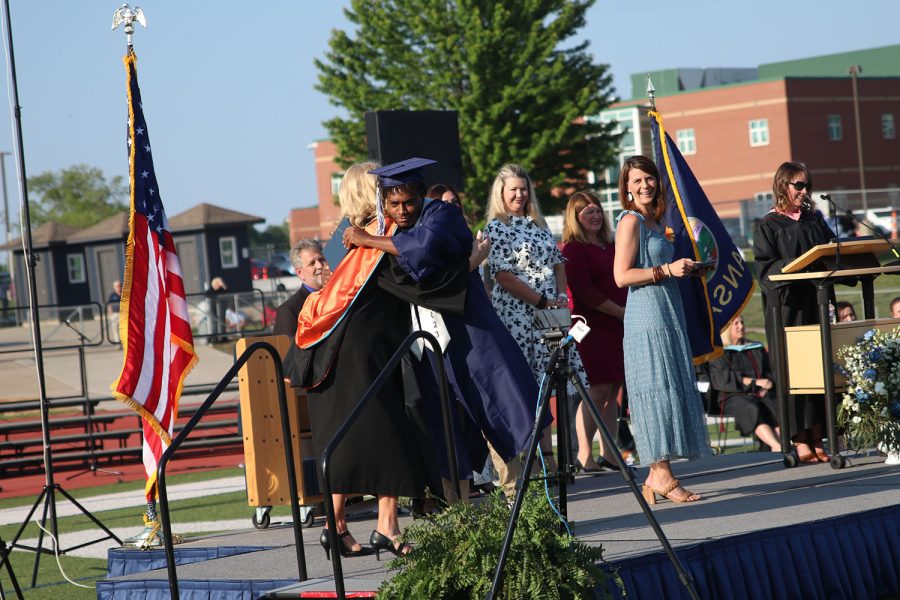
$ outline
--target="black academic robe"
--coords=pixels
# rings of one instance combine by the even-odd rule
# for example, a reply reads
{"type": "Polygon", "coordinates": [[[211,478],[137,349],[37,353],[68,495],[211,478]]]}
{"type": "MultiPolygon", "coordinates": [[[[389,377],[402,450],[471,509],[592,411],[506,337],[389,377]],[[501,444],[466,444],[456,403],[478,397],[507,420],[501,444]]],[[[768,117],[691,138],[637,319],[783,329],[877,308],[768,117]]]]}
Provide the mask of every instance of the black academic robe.
{"type": "Polygon", "coordinates": [[[289,298],[277,308],[273,331],[273,335],[283,335],[287,336],[293,340],[297,331],[297,319],[304,302],[311,292],[305,286],[301,285],[301,287],[289,298]]]}
{"type": "MultiPolygon", "coordinates": [[[[782,326],[818,324],[818,306],[815,286],[806,281],[794,282],[772,282],[768,276],[782,273],[782,268],[816,245],[827,243],[835,236],[819,212],[804,212],[798,221],[771,211],[761,219],[754,237],[753,247],[766,321],[765,325],[767,336],[770,341],[783,332],[776,332],[769,316],[767,307],[774,304],[780,307],[782,326]]],[[[791,400],[789,432],[793,435],[804,429],[821,424],[824,419],[824,407],[820,396],[809,397],[799,396],[791,400]]],[[[775,376],[782,376],[775,368],[775,376]]]]}

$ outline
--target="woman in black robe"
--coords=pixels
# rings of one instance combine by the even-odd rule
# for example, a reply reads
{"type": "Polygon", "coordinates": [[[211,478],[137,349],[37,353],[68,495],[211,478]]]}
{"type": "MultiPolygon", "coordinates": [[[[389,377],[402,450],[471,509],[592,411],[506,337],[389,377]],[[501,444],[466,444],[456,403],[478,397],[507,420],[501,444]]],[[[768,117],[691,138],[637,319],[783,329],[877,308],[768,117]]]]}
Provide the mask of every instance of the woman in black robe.
{"type": "MultiPolygon", "coordinates": [[[[809,325],[818,323],[818,306],[815,286],[807,282],[772,282],[768,276],[780,274],[785,266],[815,246],[829,242],[834,236],[811,198],[813,179],[805,164],[797,162],[785,162],[777,169],[773,183],[775,207],[760,220],[754,239],[754,251],[766,320],[766,331],[770,344],[777,334],[766,308],[773,304],[779,307],[783,326],[809,325]]],[[[824,414],[824,400],[822,395],[796,395],[789,398],[790,407],[788,428],[800,461],[805,463],[828,462],[830,458],[824,451],[822,442],[824,414]]],[[[776,371],[776,375],[783,378],[786,374],[776,371]]]]}
{"type": "Polygon", "coordinates": [[[744,337],[745,328],[742,316],[738,315],[722,334],[722,340],[725,345],[724,355],[709,363],[710,380],[712,388],[720,393],[719,402],[722,413],[732,416],[739,431],[745,436],[753,433],[774,452],[782,452],[778,436],[778,409],[772,374],[767,352],[761,343],[755,342],[744,337]]]}

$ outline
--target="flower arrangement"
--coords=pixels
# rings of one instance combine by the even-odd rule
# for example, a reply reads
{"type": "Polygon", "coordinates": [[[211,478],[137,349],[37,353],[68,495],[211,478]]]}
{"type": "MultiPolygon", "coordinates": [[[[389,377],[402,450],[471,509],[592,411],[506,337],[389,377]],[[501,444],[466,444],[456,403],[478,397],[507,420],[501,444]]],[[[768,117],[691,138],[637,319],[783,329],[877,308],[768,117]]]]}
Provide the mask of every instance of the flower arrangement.
{"type": "Polygon", "coordinates": [[[892,331],[869,330],[852,345],[844,346],[838,350],[838,357],[845,361],[845,366],[835,366],[847,379],[847,387],[838,411],[838,421],[857,442],[861,447],[878,446],[888,452],[897,452],[900,448],[900,327],[892,331]]]}

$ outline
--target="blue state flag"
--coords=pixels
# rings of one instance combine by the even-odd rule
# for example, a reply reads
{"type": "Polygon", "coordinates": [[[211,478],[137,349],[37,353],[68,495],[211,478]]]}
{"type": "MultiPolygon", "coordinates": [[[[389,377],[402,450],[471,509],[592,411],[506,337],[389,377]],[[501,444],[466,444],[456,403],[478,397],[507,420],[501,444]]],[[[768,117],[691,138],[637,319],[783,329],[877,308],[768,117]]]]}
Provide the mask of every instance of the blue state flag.
{"type": "Polygon", "coordinates": [[[750,270],[675,143],[665,131],[662,117],[658,112],[649,111],[655,158],[666,193],[666,224],[674,231],[675,258],[690,258],[697,261],[717,260],[716,267],[704,277],[688,277],[678,279],[683,302],[687,329],[695,364],[701,364],[722,354],[722,343],[719,335],[744,308],[752,296],[754,284],[750,270]]]}

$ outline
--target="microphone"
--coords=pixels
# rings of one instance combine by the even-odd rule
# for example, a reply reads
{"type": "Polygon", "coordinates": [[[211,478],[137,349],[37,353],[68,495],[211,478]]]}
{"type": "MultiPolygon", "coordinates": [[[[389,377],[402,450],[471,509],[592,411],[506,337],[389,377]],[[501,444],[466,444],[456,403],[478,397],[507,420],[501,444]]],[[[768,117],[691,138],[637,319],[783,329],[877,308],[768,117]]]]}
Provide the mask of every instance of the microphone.
{"type": "Polygon", "coordinates": [[[863,226],[874,234],[878,238],[886,242],[890,247],[893,254],[897,260],[896,260],[884,266],[900,266],[900,251],[895,243],[886,235],[880,232],[864,220],[858,218],[850,211],[846,209],[837,207],[837,205],[833,203],[828,195],[821,195],[822,199],[828,200],[833,205],[835,212],[840,211],[847,215],[852,221],[863,226]]]}

